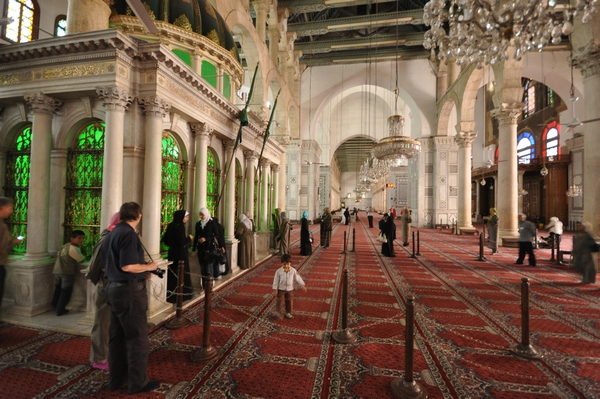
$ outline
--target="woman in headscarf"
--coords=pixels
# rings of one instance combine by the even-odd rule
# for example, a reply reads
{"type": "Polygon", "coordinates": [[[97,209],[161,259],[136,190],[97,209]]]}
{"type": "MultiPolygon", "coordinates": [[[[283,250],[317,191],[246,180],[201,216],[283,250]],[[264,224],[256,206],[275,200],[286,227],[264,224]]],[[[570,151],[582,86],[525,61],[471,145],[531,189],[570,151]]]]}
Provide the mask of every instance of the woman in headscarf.
{"type": "Polygon", "coordinates": [[[287,217],[285,212],[281,212],[281,221],[279,233],[276,237],[276,241],[280,242],[280,255],[289,254],[289,246],[291,226],[288,218],[287,217]]]}
{"type": "Polygon", "coordinates": [[[239,241],[238,252],[238,264],[241,269],[247,269],[251,268],[255,265],[254,236],[252,222],[244,213],[240,213],[239,217],[239,221],[236,227],[235,236],[239,241]]]}
{"type": "Polygon", "coordinates": [[[496,254],[498,251],[498,223],[499,219],[498,217],[496,208],[490,208],[490,215],[486,223],[488,231],[489,246],[492,250],[492,254],[496,254]]]}
{"type": "MultiPolygon", "coordinates": [[[[380,232],[380,234],[385,234],[386,238],[387,238],[389,234],[388,229],[389,231],[389,225],[387,224],[388,216],[389,218],[388,213],[384,213],[382,219],[379,221],[378,225],[380,232]]],[[[382,242],[381,252],[383,256],[388,256],[390,255],[388,242],[387,241],[383,243],[382,242]]]]}
{"type": "Polygon", "coordinates": [[[303,210],[302,215],[301,221],[300,242],[300,255],[307,256],[312,255],[312,244],[310,240],[311,234],[309,228],[308,219],[308,212],[303,210]]]}
{"type": "Polygon", "coordinates": [[[396,256],[393,244],[395,239],[396,239],[396,226],[394,220],[394,219],[390,214],[386,222],[386,233],[388,249],[388,256],[391,257],[396,257],[396,256]]]}
{"type": "Polygon", "coordinates": [[[575,269],[582,273],[582,284],[586,284],[595,283],[596,277],[596,271],[592,252],[598,252],[599,248],[598,244],[592,232],[592,225],[588,222],[582,222],[579,227],[579,231],[573,239],[573,247],[572,251],[575,269]]]}
{"type": "Polygon", "coordinates": [[[192,242],[192,236],[186,234],[185,224],[189,219],[189,213],[184,210],[179,210],[174,212],[173,221],[168,225],[162,240],[163,243],[168,246],[168,259],[171,263],[167,275],[167,301],[171,303],[176,303],[177,299],[179,280],[179,266],[180,260],[184,262],[183,301],[192,299],[193,289],[191,279],[188,250],[192,242]]]}
{"type": "Polygon", "coordinates": [[[93,368],[108,370],[108,350],[110,318],[110,307],[106,302],[106,295],[105,291],[108,282],[104,273],[104,253],[102,250],[102,244],[105,238],[115,227],[120,221],[120,212],[116,212],[111,218],[109,222],[109,226],[101,232],[99,239],[94,247],[86,276],[94,285],[94,290],[93,295],[95,312],[94,313],[94,320],[91,335],[90,361],[92,362],[93,368]]]}
{"type": "Polygon", "coordinates": [[[327,248],[330,246],[332,226],[332,216],[330,212],[328,207],[326,207],[322,216],[321,221],[320,231],[321,239],[320,245],[325,248],[327,248]]]}
{"type": "Polygon", "coordinates": [[[206,208],[201,208],[199,214],[199,220],[196,224],[195,228],[194,245],[194,249],[197,249],[198,258],[201,268],[201,272],[203,276],[213,276],[218,275],[218,269],[215,273],[214,269],[215,259],[210,259],[209,252],[213,246],[218,245],[219,242],[215,243],[215,237],[218,241],[218,229],[215,222],[212,219],[209,210],[206,208]]]}

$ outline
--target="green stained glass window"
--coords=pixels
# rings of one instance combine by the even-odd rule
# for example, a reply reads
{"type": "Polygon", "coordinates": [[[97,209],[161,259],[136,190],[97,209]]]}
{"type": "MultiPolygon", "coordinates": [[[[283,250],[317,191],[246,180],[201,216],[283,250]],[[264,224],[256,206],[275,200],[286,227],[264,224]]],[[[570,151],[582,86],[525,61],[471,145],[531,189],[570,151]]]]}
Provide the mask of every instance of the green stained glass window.
{"type": "Polygon", "coordinates": [[[189,66],[191,66],[191,55],[185,51],[178,49],[173,49],[172,52],[176,55],[189,66]]]}
{"type": "Polygon", "coordinates": [[[223,78],[223,92],[222,94],[228,99],[230,99],[231,93],[231,81],[229,76],[228,75],[224,75],[223,78]]]}
{"type": "Polygon", "coordinates": [[[31,0],[8,0],[7,14],[6,16],[14,21],[6,26],[5,36],[9,41],[20,43],[28,42],[34,39],[34,31],[36,15],[37,11],[34,2],[31,0]]]}
{"type": "Polygon", "coordinates": [[[74,139],[73,148],[69,149],[67,160],[67,167],[65,193],[65,214],[63,243],[68,242],[70,233],[75,229],[83,230],[86,235],[84,242],[80,248],[86,257],[90,257],[94,246],[99,237],[100,229],[101,206],[103,175],[103,164],[105,129],[104,122],[96,121],[85,126],[74,139]]]}
{"type": "MultiPolygon", "coordinates": [[[[177,142],[168,132],[164,132],[162,143],[162,159],[161,188],[162,192],[161,203],[161,238],[164,233],[168,224],[173,220],[174,212],[184,208],[185,184],[184,163],[182,159],[180,149],[177,142]]],[[[162,244],[161,250],[165,252],[168,248],[162,244]]]]}
{"type": "Polygon", "coordinates": [[[207,204],[207,208],[214,217],[217,209],[217,204],[219,193],[219,183],[220,170],[218,166],[217,158],[210,148],[207,153],[207,199],[206,197],[207,204]]]}
{"type": "Polygon", "coordinates": [[[22,236],[26,238],[18,245],[13,247],[12,251],[20,254],[24,254],[26,249],[28,198],[28,188],[30,176],[31,133],[31,126],[26,126],[17,137],[12,148],[7,153],[6,173],[5,178],[6,184],[4,188],[6,196],[14,200],[14,210],[13,214],[7,221],[12,237],[22,236]]]}
{"type": "Polygon", "coordinates": [[[216,88],[217,84],[217,67],[208,61],[204,60],[203,62],[202,60],[201,72],[201,76],[212,86],[216,88]]]}

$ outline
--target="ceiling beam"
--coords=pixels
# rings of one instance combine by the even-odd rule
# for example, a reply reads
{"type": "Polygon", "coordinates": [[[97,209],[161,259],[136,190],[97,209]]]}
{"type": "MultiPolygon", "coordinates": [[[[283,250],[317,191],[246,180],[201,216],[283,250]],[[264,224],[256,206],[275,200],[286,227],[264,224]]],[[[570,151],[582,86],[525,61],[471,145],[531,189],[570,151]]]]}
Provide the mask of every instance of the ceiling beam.
{"type": "Polygon", "coordinates": [[[362,48],[368,50],[395,47],[398,45],[405,46],[422,46],[424,38],[424,33],[418,32],[417,33],[396,35],[385,35],[370,37],[347,39],[327,40],[307,42],[296,42],[293,49],[301,51],[303,55],[326,53],[337,51],[356,49],[362,48]]]}
{"type": "Polygon", "coordinates": [[[379,3],[386,3],[395,1],[393,0],[316,0],[290,0],[286,1],[284,0],[278,2],[278,7],[285,7],[289,9],[290,13],[318,12],[330,8],[336,8],[352,6],[369,5],[379,3]]]}
{"type": "Polygon", "coordinates": [[[397,51],[394,49],[371,51],[360,50],[343,52],[335,52],[320,54],[316,54],[304,56],[300,59],[300,63],[306,66],[320,66],[340,64],[362,63],[382,61],[393,60],[403,60],[426,59],[430,57],[430,52],[421,47],[407,50],[401,49],[397,51]]]}

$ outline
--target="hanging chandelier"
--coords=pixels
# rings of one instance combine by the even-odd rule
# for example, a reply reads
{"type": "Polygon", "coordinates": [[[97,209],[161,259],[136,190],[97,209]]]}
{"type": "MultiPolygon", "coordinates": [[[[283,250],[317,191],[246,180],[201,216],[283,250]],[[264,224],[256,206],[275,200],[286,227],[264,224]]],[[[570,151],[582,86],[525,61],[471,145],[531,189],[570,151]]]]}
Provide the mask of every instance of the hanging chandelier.
{"type": "Polygon", "coordinates": [[[431,50],[432,59],[436,56],[435,48],[438,48],[437,56],[442,60],[448,57],[459,65],[472,63],[493,65],[509,58],[509,45],[514,47],[513,59],[520,60],[526,51],[540,50],[549,44],[560,44],[562,35],[569,35],[573,30],[573,17],[581,14],[583,23],[589,22],[598,0],[578,0],[571,6],[569,0],[431,0],[425,5],[423,19],[425,24],[432,28],[425,33],[424,47],[431,50]]]}
{"type": "Polygon", "coordinates": [[[583,193],[581,188],[579,185],[575,184],[575,179],[573,179],[573,183],[569,188],[566,193],[567,196],[570,197],[578,197],[583,195],[583,193]]]}
{"type": "MultiPolygon", "coordinates": [[[[389,117],[388,120],[389,136],[383,138],[376,144],[372,147],[372,154],[377,158],[386,162],[389,167],[395,167],[405,165],[408,158],[418,155],[421,149],[421,143],[404,135],[404,117],[397,114],[389,117]]],[[[397,104],[397,93],[396,95],[396,106],[397,104]]]]}

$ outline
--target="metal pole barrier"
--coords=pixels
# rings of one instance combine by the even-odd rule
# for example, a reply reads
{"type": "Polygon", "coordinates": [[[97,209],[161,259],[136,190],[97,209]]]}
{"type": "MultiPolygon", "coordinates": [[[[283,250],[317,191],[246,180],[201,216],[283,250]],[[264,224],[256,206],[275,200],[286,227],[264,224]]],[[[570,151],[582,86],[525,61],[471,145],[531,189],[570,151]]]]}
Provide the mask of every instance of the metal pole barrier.
{"type": "Polygon", "coordinates": [[[343,251],[340,253],[345,254],[347,251],[347,231],[344,231],[343,246],[343,251]]]}
{"type": "Polygon", "coordinates": [[[416,255],[418,256],[422,256],[422,254],[420,252],[420,231],[417,231],[417,251],[416,255]]]}
{"type": "Polygon", "coordinates": [[[556,264],[561,264],[562,257],[559,256],[560,251],[560,247],[561,235],[556,234],[554,235],[554,239],[556,242],[556,248],[557,246],[556,255],[556,264]]]}
{"type": "Polygon", "coordinates": [[[190,358],[193,363],[197,363],[210,360],[216,357],[218,353],[215,347],[210,344],[210,317],[212,297],[213,280],[213,276],[203,276],[205,293],[204,312],[203,337],[203,343],[202,347],[192,352],[190,358]]]}
{"type": "Polygon", "coordinates": [[[408,258],[416,258],[415,251],[415,232],[413,229],[412,234],[412,253],[410,257],[408,258]]]}
{"type": "Polygon", "coordinates": [[[396,398],[407,399],[423,399],[428,397],[428,393],[424,387],[414,380],[413,376],[414,350],[414,296],[410,296],[407,300],[406,311],[405,348],[405,371],[404,378],[396,378],[391,383],[391,387],[393,394],[396,398]]]}
{"type": "Polygon", "coordinates": [[[530,344],[529,335],[530,330],[529,325],[529,283],[527,278],[522,278],[521,289],[521,303],[522,325],[521,343],[510,348],[509,350],[515,355],[529,359],[534,360],[543,358],[543,355],[541,354],[530,344]]]}
{"type": "Polygon", "coordinates": [[[535,240],[534,247],[535,249],[539,249],[538,231],[537,225],[535,228],[535,240]]]}
{"type": "Polygon", "coordinates": [[[480,233],[479,238],[479,257],[475,260],[480,261],[485,261],[486,259],[484,255],[484,244],[483,233],[480,233]]]}
{"type": "Polygon", "coordinates": [[[356,240],[355,233],[355,229],[353,226],[352,231],[352,250],[349,252],[355,252],[355,238],[356,240]]]}
{"type": "Polygon", "coordinates": [[[189,320],[182,316],[183,289],[184,282],[185,264],[184,260],[179,260],[178,279],[177,295],[176,310],[176,316],[165,324],[166,329],[178,329],[182,327],[186,326],[190,324],[189,320]]]}
{"type": "Polygon", "coordinates": [[[342,330],[335,331],[332,335],[333,340],[337,343],[346,344],[353,343],[357,341],[357,337],[352,331],[347,328],[347,318],[348,312],[347,308],[348,304],[348,271],[346,268],[343,273],[342,300],[342,330]]]}
{"type": "Polygon", "coordinates": [[[555,262],[555,236],[556,235],[552,234],[551,244],[551,256],[550,260],[551,262],[555,262]]]}

